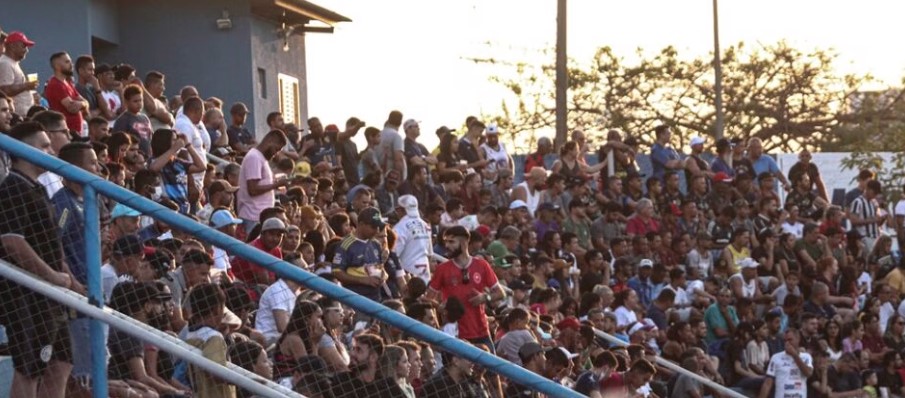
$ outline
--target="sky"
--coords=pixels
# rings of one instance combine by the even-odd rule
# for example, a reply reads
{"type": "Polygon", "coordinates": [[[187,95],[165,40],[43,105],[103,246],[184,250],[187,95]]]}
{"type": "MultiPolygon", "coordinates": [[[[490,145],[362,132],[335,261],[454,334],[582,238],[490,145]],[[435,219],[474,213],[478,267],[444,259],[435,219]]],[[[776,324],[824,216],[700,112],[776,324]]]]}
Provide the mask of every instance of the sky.
{"type": "MultiPolygon", "coordinates": [[[[467,115],[499,115],[503,100],[513,101],[511,95],[501,86],[488,79],[501,68],[475,62],[471,59],[492,57],[502,60],[553,63],[540,53],[556,44],[556,0],[463,0],[447,1],[425,0],[313,0],[317,4],[349,17],[354,22],[337,24],[334,34],[307,34],[308,111],[310,116],[317,116],[326,124],[342,124],[350,115],[364,119],[369,126],[382,127],[389,110],[398,109],[408,118],[421,121],[422,142],[431,149],[438,142],[433,132],[440,126],[461,127],[467,115]]],[[[839,54],[836,64],[840,72],[869,73],[887,83],[898,84],[905,75],[905,52],[897,45],[902,34],[897,30],[905,3],[889,0],[837,1],[788,0],[728,1],[719,2],[720,43],[723,48],[742,40],[749,46],[768,45],[784,40],[800,50],[832,49],[839,54]]],[[[636,0],[630,1],[571,0],[568,4],[568,55],[581,63],[587,61],[600,46],[611,46],[616,54],[631,59],[638,47],[650,53],[671,45],[690,58],[713,51],[712,1],[636,0]]]]}

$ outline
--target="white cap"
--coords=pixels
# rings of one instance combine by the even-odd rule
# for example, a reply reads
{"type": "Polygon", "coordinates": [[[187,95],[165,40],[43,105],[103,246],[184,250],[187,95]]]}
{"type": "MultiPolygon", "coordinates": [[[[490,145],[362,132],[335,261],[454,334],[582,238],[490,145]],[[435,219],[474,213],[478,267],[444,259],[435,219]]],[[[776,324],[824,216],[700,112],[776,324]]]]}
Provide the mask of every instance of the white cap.
{"type": "Polygon", "coordinates": [[[497,125],[495,124],[489,124],[486,128],[486,133],[489,134],[497,134],[499,133],[499,129],[497,125]]]}
{"type": "Polygon", "coordinates": [[[690,146],[701,145],[705,143],[705,138],[700,136],[694,136],[690,141],[690,146]]]}
{"type": "Polygon", "coordinates": [[[752,268],[757,268],[759,264],[753,259],[749,257],[738,261],[737,264],[738,265],[743,269],[752,268]]]}
{"type": "Polygon", "coordinates": [[[642,259],[639,263],[639,268],[648,267],[653,267],[653,261],[649,259],[642,259]]]}
{"type": "Polygon", "coordinates": [[[560,350],[563,354],[565,354],[568,359],[570,359],[570,360],[575,358],[578,357],[578,354],[576,354],[572,353],[565,348],[563,347],[557,347],[556,349],[560,350]]]}
{"type": "Polygon", "coordinates": [[[404,195],[400,196],[397,202],[399,206],[405,209],[407,215],[415,217],[420,217],[419,206],[418,201],[416,197],[412,195],[404,195]]]}
{"type": "Polygon", "coordinates": [[[403,124],[403,129],[407,129],[411,127],[415,126],[419,124],[419,121],[417,121],[413,119],[407,119],[403,124]]]}
{"type": "Polygon", "coordinates": [[[509,209],[512,210],[518,209],[523,207],[527,208],[528,207],[526,203],[522,200],[519,199],[512,201],[509,206],[509,209]]]}

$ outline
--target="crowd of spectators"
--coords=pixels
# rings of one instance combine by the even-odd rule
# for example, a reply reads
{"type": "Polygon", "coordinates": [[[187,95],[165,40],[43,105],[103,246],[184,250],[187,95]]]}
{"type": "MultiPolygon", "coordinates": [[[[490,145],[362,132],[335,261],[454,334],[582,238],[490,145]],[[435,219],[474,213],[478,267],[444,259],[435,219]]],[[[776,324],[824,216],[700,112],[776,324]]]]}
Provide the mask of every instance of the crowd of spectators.
{"type": "MultiPolygon", "coordinates": [[[[611,130],[595,151],[582,131],[576,129],[555,154],[551,140],[543,137],[518,171],[496,125],[468,116],[462,134],[446,126],[435,129],[440,145],[433,152],[420,143],[421,124],[392,110],[381,127],[371,127],[354,116],[339,126],[310,118],[306,128],[285,122],[278,111],[267,114],[267,132],[246,126],[248,109],[241,101],[229,105],[190,86],[167,98],[164,73],[146,70],[142,80],[132,66],[98,64],[90,57],[56,53],[49,59],[55,74],[43,84],[29,80],[18,64],[35,44],[19,31],[6,35],[0,63],[0,132],[265,252],[587,396],[701,397],[721,394],[693,378],[656,365],[655,357],[669,359],[691,372],[754,397],[849,397],[904,396],[905,312],[905,265],[894,250],[905,219],[905,200],[890,215],[874,171],[864,169],[842,203],[832,204],[808,150],[785,176],[757,137],[721,139],[713,144],[714,161],[706,161],[707,138],[693,137],[687,156],[672,147],[672,127],[657,126],[649,152],[653,173],[642,175],[634,159],[642,150],[638,137],[611,130]],[[366,147],[359,149],[353,138],[363,131],[366,147]],[[609,334],[629,345],[615,344],[597,332],[609,334]]],[[[119,203],[103,198],[101,272],[104,297],[111,308],[201,349],[204,356],[220,364],[228,361],[310,397],[531,397],[539,394],[311,290],[119,203]]],[[[84,295],[90,264],[86,263],[83,187],[15,156],[3,156],[0,189],[0,257],[50,283],[84,295]]],[[[0,280],[0,324],[5,326],[15,369],[13,397],[85,396],[92,389],[88,318],[8,280],[0,280]]],[[[169,396],[246,397],[250,394],[120,330],[108,330],[110,396],[127,398],[169,396]]]]}

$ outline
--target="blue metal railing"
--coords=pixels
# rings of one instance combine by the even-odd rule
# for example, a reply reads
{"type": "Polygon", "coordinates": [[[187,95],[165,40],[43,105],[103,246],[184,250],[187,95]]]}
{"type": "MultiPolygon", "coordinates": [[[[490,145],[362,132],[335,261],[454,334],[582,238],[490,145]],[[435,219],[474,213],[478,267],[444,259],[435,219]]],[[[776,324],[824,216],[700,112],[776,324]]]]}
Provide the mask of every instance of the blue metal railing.
{"type": "MultiPolygon", "coordinates": [[[[318,276],[269,255],[229,236],[194,221],[184,216],[99,177],[39,151],[4,134],[0,134],[0,148],[14,156],[28,161],[71,181],[83,184],[86,208],[91,208],[86,213],[86,233],[89,277],[88,284],[89,297],[95,305],[103,306],[100,278],[100,241],[96,197],[95,193],[99,193],[197,238],[274,272],[281,277],[297,282],[310,289],[339,301],[355,309],[429,343],[533,390],[555,397],[584,397],[581,394],[484,351],[382,305],[332,283],[318,276]]],[[[106,363],[96,358],[105,358],[106,352],[103,342],[100,321],[94,320],[91,328],[95,387],[103,380],[106,388],[106,363]]],[[[106,390],[101,395],[96,387],[94,397],[106,397],[106,390]]]]}

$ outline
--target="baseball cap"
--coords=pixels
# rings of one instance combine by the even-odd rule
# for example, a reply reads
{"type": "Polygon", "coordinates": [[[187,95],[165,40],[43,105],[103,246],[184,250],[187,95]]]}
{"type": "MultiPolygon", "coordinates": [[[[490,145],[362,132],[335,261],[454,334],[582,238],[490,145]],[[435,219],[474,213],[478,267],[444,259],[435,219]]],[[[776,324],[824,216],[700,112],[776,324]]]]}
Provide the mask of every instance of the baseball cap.
{"type": "Polygon", "coordinates": [[[450,128],[446,126],[440,126],[435,132],[438,137],[442,137],[447,134],[455,132],[455,130],[450,128]]]}
{"type": "Polygon", "coordinates": [[[414,217],[420,217],[419,206],[418,200],[415,196],[411,195],[404,195],[400,196],[397,202],[399,206],[405,210],[407,215],[414,217]]]}
{"type": "Polygon", "coordinates": [[[247,106],[243,103],[242,102],[238,102],[234,104],[233,104],[230,109],[230,114],[247,114],[248,112],[247,106]]]}
{"type": "Polygon", "coordinates": [[[304,161],[296,163],[293,169],[292,176],[295,177],[307,177],[311,175],[311,165],[307,162],[304,161]]]}
{"type": "Polygon", "coordinates": [[[478,227],[474,229],[474,233],[475,232],[479,234],[484,238],[485,238],[491,234],[491,231],[489,226],[485,225],[479,225],[478,227]]]}
{"type": "Polygon", "coordinates": [[[581,326],[579,320],[574,317],[570,316],[565,318],[556,325],[557,329],[561,330],[569,329],[580,330],[581,326]]]}
{"type": "Polygon", "coordinates": [[[639,263],[639,268],[648,267],[653,267],[653,261],[649,259],[642,259],[639,263]]]}
{"type": "Polygon", "coordinates": [[[733,178],[728,175],[727,173],[723,172],[719,172],[714,175],[713,180],[713,181],[718,182],[723,182],[728,183],[733,181],[733,178]]]}
{"type": "Polygon", "coordinates": [[[552,211],[556,211],[560,209],[560,206],[551,202],[546,202],[541,204],[540,204],[538,208],[538,211],[545,211],[549,210],[552,211]]]}
{"type": "Polygon", "coordinates": [[[407,119],[403,124],[403,129],[407,129],[411,127],[416,126],[419,124],[419,121],[417,121],[413,119],[407,119]]]}
{"type": "Polygon", "coordinates": [[[9,33],[4,43],[7,44],[19,42],[24,44],[27,47],[31,47],[35,45],[35,42],[28,39],[25,34],[20,31],[15,31],[10,33],[9,33]]]}
{"type": "Polygon", "coordinates": [[[633,325],[629,328],[628,335],[632,335],[639,331],[643,330],[644,331],[650,331],[654,329],[655,329],[655,327],[646,323],[642,321],[641,321],[631,324],[633,325]]]}
{"type": "Polygon", "coordinates": [[[718,151],[722,150],[723,149],[728,149],[732,147],[732,145],[729,140],[725,138],[720,138],[715,144],[715,145],[718,151]]]}
{"type": "Polygon", "coordinates": [[[278,218],[269,218],[263,222],[261,229],[262,233],[267,231],[276,230],[280,231],[285,232],[287,228],[284,222],[278,218]]]}
{"type": "Polygon", "coordinates": [[[122,256],[129,256],[143,254],[144,252],[144,247],[141,242],[140,238],[136,235],[127,235],[117,239],[113,245],[113,253],[122,256]]]}
{"type": "Polygon", "coordinates": [[[536,354],[544,352],[544,348],[539,344],[535,342],[529,341],[521,346],[518,351],[519,358],[523,361],[529,359],[536,354]]]}
{"type": "Polygon", "coordinates": [[[486,128],[486,133],[489,134],[499,134],[499,128],[495,123],[493,124],[489,124],[486,128]]]}
{"type": "Polygon", "coordinates": [[[140,217],[141,213],[129,207],[119,203],[114,208],[111,214],[111,219],[114,220],[120,217],[140,217]]]}
{"type": "Polygon", "coordinates": [[[759,264],[753,259],[749,257],[750,258],[744,258],[741,260],[739,260],[737,264],[743,269],[747,269],[752,268],[756,269],[757,268],[759,264]]]}
{"type": "Polygon", "coordinates": [[[359,212],[358,219],[359,223],[370,225],[377,228],[382,228],[386,225],[380,212],[377,208],[373,207],[368,207],[359,212]]]}
{"type": "Polygon", "coordinates": [[[524,281],[520,279],[516,279],[509,283],[508,287],[512,290],[520,290],[524,291],[529,290],[532,288],[524,282],[524,281]]]}
{"type": "Polygon", "coordinates": [[[690,146],[701,145],[705,143],[705,138],[700,136],[694,136],[690,141],[690,146]]]}
{"type": "Polygon", "coordinates": [[[324,132],[329,133],[337,133],[340,131],[337,125],[335,124],[330,124],[326,126],[325,125],[324,132]]]}
{"type": "Polygon", "coordinates": [[[510,254],[510,252],[506,246],[498,240],[494,241],[487,246],[487,250],[488,254],[492,255],[494,259],[492,260],[495,266],[502,267],[504,257],[510,254]]]}
{"type": "Polygon", "coordinates": [[[244,223],[241,219],[234,217],[230,210],[226,209],[219,209],[214,211],[211,215],[209,224],[214,228],[217,229],[224,227],[228,225],[238,225],[244,223]]]}
{"type": "Polygon", "coordinates": [[[209,195],[212,196],[216,193],[222,192],[233,193],[239,190],[239,187],[235,187],[230,184],[227,180],[221,180],[214,180],[211,184],[208,191],[209,195]]]}
{"type": "Polygon", "coordinates": [[[521,208],[527,208],[528,206],[523,200],[517,199],[510,203],[509,208],[511,210],[513,210],[521,208]]]}

